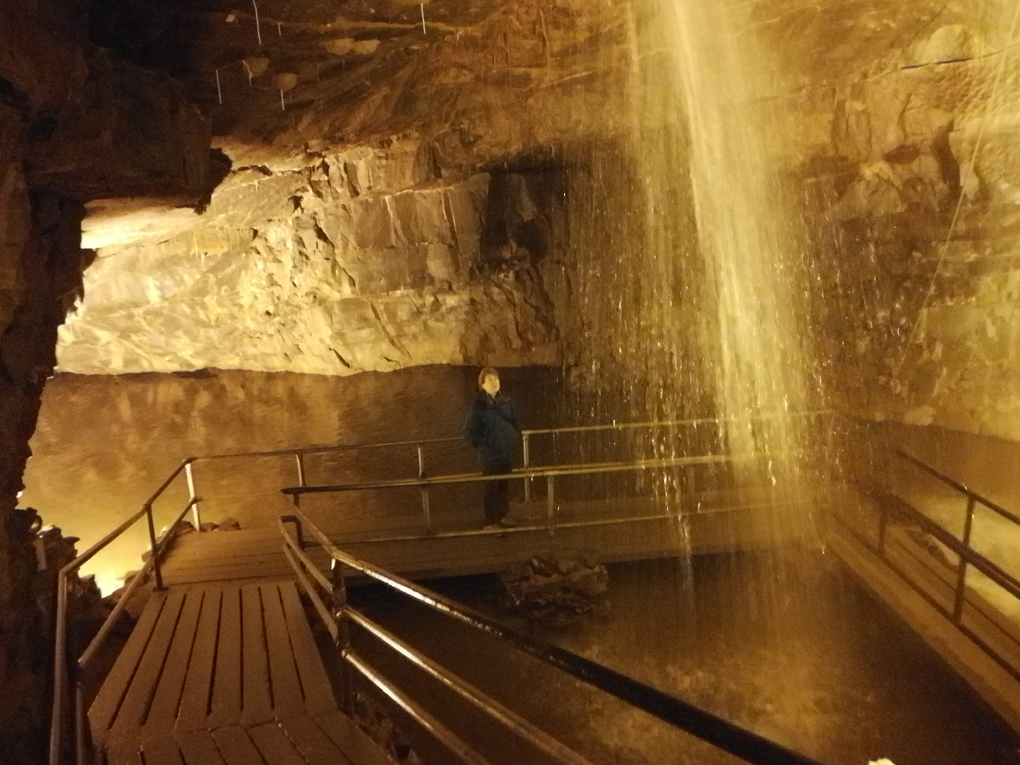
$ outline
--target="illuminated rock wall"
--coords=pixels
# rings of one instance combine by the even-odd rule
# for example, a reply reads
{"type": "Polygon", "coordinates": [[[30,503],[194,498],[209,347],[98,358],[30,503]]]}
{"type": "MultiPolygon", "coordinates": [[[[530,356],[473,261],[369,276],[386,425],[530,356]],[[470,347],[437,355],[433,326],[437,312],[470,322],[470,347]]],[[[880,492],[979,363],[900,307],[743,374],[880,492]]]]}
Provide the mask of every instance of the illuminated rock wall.
{"type": "Polygon", "coordinates": [[[543,220],[521,175],[478,173],[453,182],[440,177],[427,145],[395,142],[389,148],[327,155],[313,165],[291,169],[255,167],[237,171],[215,192],[210,207],[167,239],[140,234],[130,219],[93,220],[86,238],[97,243],[126,234],[136,241],[104,248],[86,275],[85,303],[61,332],[60,369],[84,374],[219,368],[343,375],[425,364],[544,364],[557,362],[556,331],[537,270],[543,255],[543,220]]]}
{"type": "Polygon", "coordinates": [[[849,406],[870,415],[1020,439],[1020,359],[1017,342],[1020,327],[1020,151],[1020,55],[1013,49],[1015,4],[950,2],[943,11],[913,5],[897,9],[875,2],[845,8],[859,28],[870,28],[870,34],[847,32],[839,45],[838,24],[812,33],[833,43],[827,54],[806,51],[797,34],[809,35],[818,17],[778,25],[789,45],[788,77],[803,87],[776,99],[782,110],[779,151],[803,193],[812,254],[820,264],[822,308],[831,329],[824,350],[849,406]]]}

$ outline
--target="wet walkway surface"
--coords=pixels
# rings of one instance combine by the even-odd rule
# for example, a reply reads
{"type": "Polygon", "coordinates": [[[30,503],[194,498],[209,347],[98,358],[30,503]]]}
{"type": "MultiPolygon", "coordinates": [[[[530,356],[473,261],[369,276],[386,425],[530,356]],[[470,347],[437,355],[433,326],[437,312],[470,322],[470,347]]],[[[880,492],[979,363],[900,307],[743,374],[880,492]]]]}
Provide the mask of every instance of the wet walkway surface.
{"type": "MultiPolygon", "coordinates": [[[[897,765],[1020,765],[1020,742],[954,673],[930,649],[831,560],[814,551],[778,562],[763,554],[704,556],[687,569],[667,561],[612,566],[610,577],[611,614],[607,618],[587,617],[566,629],[530,628],[531,633],[681,698],[828,765],[861,765],[885,757],[897,765]]],[[[597,763],[729,763],[739,761],[629,708],[487,638],[473,635],[446,618],[400,603],[378,589],[367,588],[355,593],[371,614],[435,658],[445,661],[486,691],[543,726],[597,763]]],[[[495,577],[431,582],[439,591],[500,617],[495,577]]],[[[365,647],[378,661],[393,663],[383,652],[365,647]]]]}

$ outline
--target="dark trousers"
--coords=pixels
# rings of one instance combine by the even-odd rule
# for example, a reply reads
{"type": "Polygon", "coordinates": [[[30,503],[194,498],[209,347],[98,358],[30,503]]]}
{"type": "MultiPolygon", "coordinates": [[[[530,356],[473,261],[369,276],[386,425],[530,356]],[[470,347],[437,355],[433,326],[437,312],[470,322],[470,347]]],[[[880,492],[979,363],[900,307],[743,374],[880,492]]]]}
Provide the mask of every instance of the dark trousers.
{"type": "MultiPolygon", "coordinates": [[[[496,524],[506,516],[509,510],[509,480],[497,480],[484,482],[484,491],[483,495],[485,524],[496,524]]],[[[511,473],[512,467],[508,465],[484,465],[482,471],[483,475],[505,475],[511,473]]]]}

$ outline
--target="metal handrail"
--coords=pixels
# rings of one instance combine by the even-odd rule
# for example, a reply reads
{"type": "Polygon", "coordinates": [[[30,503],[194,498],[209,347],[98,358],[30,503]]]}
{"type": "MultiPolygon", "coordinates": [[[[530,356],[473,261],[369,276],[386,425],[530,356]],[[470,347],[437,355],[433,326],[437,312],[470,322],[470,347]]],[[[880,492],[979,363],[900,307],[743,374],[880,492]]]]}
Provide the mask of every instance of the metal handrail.
{"type": "Polygon", "coordinates": [[[76,758],[79,765],[84,763],[84,722],[83,673],[109,634],[116,620],[123,611],[129,597],[150,572],[154,573],[156,589],[163,590],[160,560],[166,546],[183,517],[199,501],[194,496],[177,519],[157,538],[153,519],[152,506],[173,482],[194,460],[190,457],[181,463],[149,498],[138,511],[76,558],[63,566],[58,572],[56,586],[53,694],[51,713],[51,725],[48,758],[49,765],[59,765],[63,730],[63,700],[67,669],[67,642],[68,578],[142,518],[146,517],[150,543],[150,556],[80,657],[76,660],[75,727],[76,758]]]}
{"type": "MultiPolygon", "coordinates": [[[[333,560],[331,590],[340,597],[335,609],[336,623],[330,631],[338,640],[337,648],[345,659],[349,653],[349,643],[340,624],[349,617],[350,607],[347,603],[343,571],[345,567],[367,576],[408,597],[477,631],[491,636],[579,680],[698,738],[756,765],[819,765],[815,761],[686,702],[552,644],[519,633],[486,615],[343,552],[298,508],[293,514],[277,519],[292,566],[298,558],[309,570],[316,567],[287,531],[286,523],[294,523],[307,530],[333,560]]],[[[320,615],[328,610],[321,602],[317,605],[320,615]]],[[[308,585],[307,577],[301,576],[302,585],[308,585]]],[[[325,579],[316,576],[321,585],[325,579]]],[[[309,591],[314,600],[318,596],[309,591]]]]}
{"type": "Polygon", "coordinates": [[[744,422],[761,421],[794,417],[810,417],[829,414],[833,414],[833,410],[829,409],[790,413],[777,413],[752,417],[708,418],[695,418],[675,420],[634,422],[584,426],[574,426],[546,429],[531,429],[521,431],[525,435],[536,435],[634,429],[709,424],[718,424],[726,422],[744,422]]]}
{"type": "Polygon", "coordinates": [[[207,461],[224,459],[306,455],[311,454],[347,451],[365,449],[388,448],[446,443],[463,441],[463,437],[444,437],[438,438],[385,442],[371,442],[295,448],[280,450],[228,453],[191,458],[195,461],[207,461]]]}
{"type": "MultiPolygon", "coordinates": [[[[830,409],[791,413],[779,413],[743,418],[694,418],[681,420],[609,423],[600,425],[582,426],[570,426],[554,428],[525,428],[520,431],[523,437],[564,433],[605,431],[707,424],[711,423],[760,421],[793,417],[810,417],[834,413],[830,409]]],[[[445,437],[383,442],[368,442],[315,446],[276,450],[226,453],[191,457],[188,461],[197,462],[224,459],[306,455],[311,454],[382,448],[394,448],[404,446],[422,446],[464,441],[463,436],[445,437]]]]}
{"type": "Polygon", "coordinates": [[[414,478],[344,484],[285,487],[280,492],[294,497],[306,494],[416,487],[423,487],[535,478],[601,474],[694,465],[719,464],[745,458],[749,459],[758,456],[752,452],[739,455],[707,455],[695,457],[682,457],[622,462],[578,464],[561,467],[545,467],[525,469],[516,469],[506,474],[481,474],[475,473],[430,477],[414,478]]]}
{"type": "MultiPolygon", "coordinates": [[[[1013,678],[1020,682],[1020,668],[997,650],[964,623],[964,608],[967,597],[966,575],[968,566],[972,566],[1013,597],[1020,601],[1020,580],[975,550],[970,542],[975,510],[978,503],[1019,526],[1020,517],[985,498],[965,485],[924,462],[917,456],[898,447],[887,445],[890,452],[921,469],[968,498],[962,539],[958,539],[955,535],[914,507],[902,500],[893,507],[879,501],[879,525],[877,545],[837,514],[836,519],[865,546],[870,549],[910,587],[1013,678]],[[947,608],[918,584],[886,555],[886,531],[891,514],[908,520],[956,554],[958,559],[952,609],[947,608]]],[[[890,496],[897,496],[890,490],[890,496]]]]}
{"type": "Polygon", "coordinates": [[[898,447],[892,447],[891,451],[920,468],[944,483],[1010,521],[1020,527],[1020,516],[1004,508],[974,491],[964,484],[950,477],[946,474],[925,463],[921,459],[909,452],[898,447]]]}

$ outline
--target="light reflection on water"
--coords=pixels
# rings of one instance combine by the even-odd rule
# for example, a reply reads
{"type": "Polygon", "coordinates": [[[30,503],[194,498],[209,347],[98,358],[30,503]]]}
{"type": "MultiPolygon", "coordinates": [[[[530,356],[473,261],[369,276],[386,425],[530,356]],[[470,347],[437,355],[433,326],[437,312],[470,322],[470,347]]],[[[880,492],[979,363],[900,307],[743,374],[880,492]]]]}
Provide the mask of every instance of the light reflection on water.
{"type": "MultiPolygon", "coordinates": [[[[36,507],[45,521],[80,539],[80,553],[140,508],[144,502],[185,457],[245,451],[265,451],[305,446],[437,438],[459,435],[464,412],[474,393],[477,368],[437,366],[345,377],[217,371],[186,375],[58,376],[47,384],[20,505],[36,507]]],[[[211,497],[203,506],[203,521],[218,521],[231,515],[245,527],[268,524],[288,507],[278,489],[298,483],[292,463],[276,460],[248,464],[248,471],[236,472],[237,463],[208,463],[195,466],[199,495],[211,497]]],[[[528,427],[548,426],[559,398],[558,369],[504,369],[504,389],[520,406],[528,427]]],[[[364,452],[338,472],[333,465],[309,461],[309,483],[331,477],[353,480],[414,475],[417,456],[410,450],[396,461],[392,452],[364,452]]],[[[143,520],[84,568],[85,574],[96,574],[103,592],[113,589],[125,572],[141,567],[139,554],[149,546],[143,520]]],[[[178,479],[154,506],[157,531],[180,513],[188,499],[186,482],[178,479]]],[[[474,469],[471,455],[465,444],[457,443],[431,458],[429,470],[474,469]]]]}

